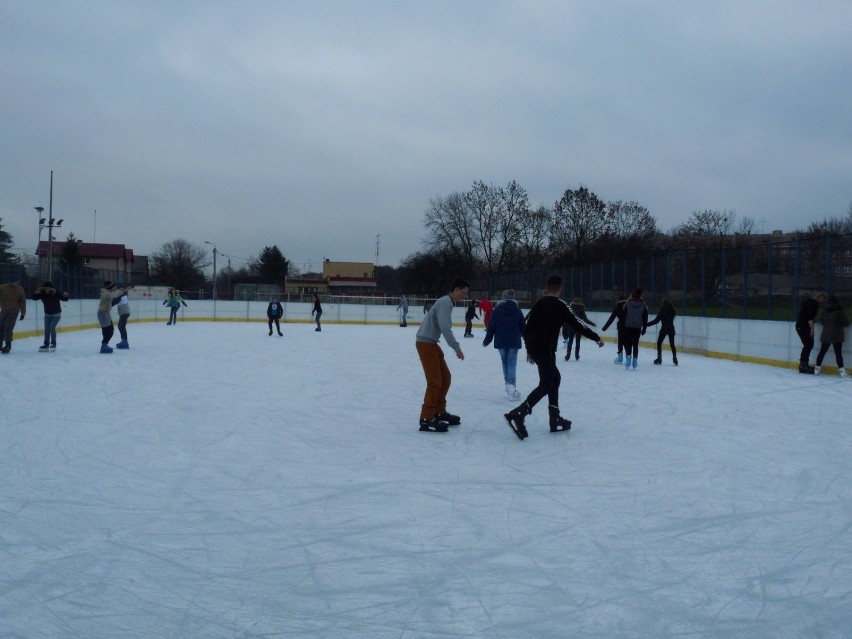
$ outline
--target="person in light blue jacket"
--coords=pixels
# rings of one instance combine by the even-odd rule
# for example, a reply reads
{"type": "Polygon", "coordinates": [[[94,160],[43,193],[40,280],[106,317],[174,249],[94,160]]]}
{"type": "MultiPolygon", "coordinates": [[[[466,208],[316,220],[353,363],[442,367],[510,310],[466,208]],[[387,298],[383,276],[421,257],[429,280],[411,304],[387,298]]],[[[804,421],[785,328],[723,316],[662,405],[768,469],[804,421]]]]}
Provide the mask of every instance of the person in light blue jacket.
{"type": "Polygon", "coordinates": [[[177,321],[177,313],[182,303],[184,307],[188,306],[181,296],[179,290],[175,289],[169,289],[168,295],[166,300],[162,303],[170,308],[170,316],[167,325],[176,325],[177,321]]]}
{"type": "Polygon", "coordinates": [[[518,353],[522,345],[522,339],[526,325],[526,320],[515,299],[514,290],[508,289],[503,292],[501,300],[491,314],[482,347],[486,347],[493,341],[501,359],[506,393],[511,400],[516,401],[522,396],[516,387],[516,373],[518,353]]]}

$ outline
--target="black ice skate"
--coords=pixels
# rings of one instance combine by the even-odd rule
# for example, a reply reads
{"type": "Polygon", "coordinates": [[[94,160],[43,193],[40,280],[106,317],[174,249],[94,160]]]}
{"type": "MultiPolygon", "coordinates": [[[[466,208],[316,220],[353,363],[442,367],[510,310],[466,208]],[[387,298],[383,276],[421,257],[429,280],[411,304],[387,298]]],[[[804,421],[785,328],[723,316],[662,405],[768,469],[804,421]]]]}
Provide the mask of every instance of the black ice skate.
{"type": "Polygon", "coordinates": [[[557,406],[549,405],[550,421],[550,432],[553,433],[561,432],[570,430],[572,422],[561,417],[559,411],[559,407],[557,406]]]}
{"type": "Polygon", "coordinates": [[[456,415],[451,414],[447,412],[441,413],[436,413],[435,418],[442,422],[446,422],[448,426],[455,426],[460,425],[461,421],[460,417],[456,415]]]}
{"type": "Polygon", "coordinates": [[[430,418],[432,419],[421,418],[419,424],[419,430],[423,432],[431,432],[442,433],[448,431],[448,424],[445,422],[440,420],[436,417],[430,418]]]}
{"type": "Polygon", "coordinates": [[[504,416],[508,424],[517,437],[522,440],[528,436],[528,433],[524,423],[524,417],[532,412],[531,411],[526,401],[522,404],[505,415],[504,416]]]}

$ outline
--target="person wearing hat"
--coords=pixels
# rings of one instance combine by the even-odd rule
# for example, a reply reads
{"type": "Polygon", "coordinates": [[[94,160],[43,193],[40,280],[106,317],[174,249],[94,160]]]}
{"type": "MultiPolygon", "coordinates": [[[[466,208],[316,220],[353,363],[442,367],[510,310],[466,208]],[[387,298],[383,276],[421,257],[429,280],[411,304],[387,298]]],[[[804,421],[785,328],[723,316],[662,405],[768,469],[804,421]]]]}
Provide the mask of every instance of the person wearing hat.
{"type": "Polygon", "coordinates": [[[638,348],[641,335],[646,333],[648,321],[648,309],[642,297],[642,290],[637,288],[631,294],[625,305],[624,336],[625,360],[625,367],[636,369],[638,365],[638,348]]]}
{"type": "Polygon", "coordinates": [[[102,340],[100,353],[112,353],[113,349],[109,346],[109,342],[112,338],[114,333],[114,328],[111,315],[112,302],[126,294],[128,289],[126,287],[118,289],[112,281],[106,280],[100,292],[99,304],[97,314],[97,319],[102,331],[102,340]]]}
{"type": "Polygon", "coordinates": [[[26,314],[26,293],[19,283],[20,279],[16,272],[9,276],[9,282],[0,285],[0,338],[2,338],[2,345],[0,345],[0,353],[6,354],[10,352],[14,328],[18,319],[23,320],[26,314]]]}
{"type": "Polygon", "coordinates": [[[497,349],[501,359],[505,388],[507,394],[510,400],[517,401],[521,396],[516,387],[516,372],[518,352],[522,345],[522,339],[526,326],[526,321],[523,314],[514,298],[516,293],[511,288],[503,291],[501,300],[493,310],[491,319],[487,326],[486,335],[483,341],[483,347],[487,347],[493,339],[495,349],[497,349]]]}
{"type": "Polygon", "coordinates": [[[68,292],[59,292],[51,281],[45,281],[32,295],[33,300],[41,300],[43,304],[44,314],[44,343],[38,350],[41,352],[55,351],[56,347],[56,337],[57,333],[56,329],[61,317],[62,308],[60,302],[69,300],[69,296],[68,292]]]}

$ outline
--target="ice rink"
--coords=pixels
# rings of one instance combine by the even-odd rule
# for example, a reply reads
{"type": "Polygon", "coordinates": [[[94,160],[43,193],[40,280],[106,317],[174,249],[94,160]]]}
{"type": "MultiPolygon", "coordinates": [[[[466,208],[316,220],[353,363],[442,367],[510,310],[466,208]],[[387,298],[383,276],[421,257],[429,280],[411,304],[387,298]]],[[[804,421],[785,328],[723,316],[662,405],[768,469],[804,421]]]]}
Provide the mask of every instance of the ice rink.
{"type": "MultiPolygon", "coordinates": [[[[101,356],[99,330],[60,333],[57,353],[38,354],[39,339],[15,340],[11,354],[0,356],[3,405],[0,469],[0,638],[342,638],[773,637],[851,637],[852,617],[852,380],[681,354],[679,366],[652,366],[653,352],[643,348],[636,372],[613,364],[614,344],[601,349],[584,339],[579,362],[560,360],[562,413],[575,423],[570,433],[549,434],[545,402],[527,420],[530,438],[519,442],[501,417],[513,405],[506,399],[496,350],[482,347],[482,329],[463,341],[464,362],[444,348],[454,377],[448,407],[463,423],[446,434],[421,433],[416,426],[425,383],[414,345],[415,327],[326,325],[320,334],[309,324],[286,324],[283,337],[268,336],[265,323],[130,324],[130,350],[101,356]]],[[[536,367],[519,361],[518,386],[525,395],[536,384],[536,367]]]]}

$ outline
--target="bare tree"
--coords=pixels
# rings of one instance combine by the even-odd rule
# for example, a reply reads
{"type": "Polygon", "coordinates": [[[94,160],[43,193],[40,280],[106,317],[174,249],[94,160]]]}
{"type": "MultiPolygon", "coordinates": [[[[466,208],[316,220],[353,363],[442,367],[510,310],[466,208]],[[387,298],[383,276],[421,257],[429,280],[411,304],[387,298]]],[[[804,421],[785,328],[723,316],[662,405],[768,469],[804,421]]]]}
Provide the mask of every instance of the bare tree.
{"type": "Polygon", "coordinates": [[[677,233],[680,238],[687,240],[690,244],[699,248],[719,248],[724,246],[734,226],[736,215],[734,211],[704,210],[702,211],[694,211],[688,221],[678,228],[677,233]]]}
{"type": "Polygon", "coordinates": [[[431,199],[425,214],[424,225],[429,233],[429,237],[424,240],[424,244],[431,251],[441,254],[450,254],[467,266],[468,272],[472,270],[477,258],[475,247],[476,228],[474,217],[466,203],[464,194],[456,192],[444,198],[438,197],[431,199]]]}
{"type": "Polygon", "coordinates": [[[498,238],[502,219],[505,213],[504,201],[499,190],[492,185],[487,185],[480,181],[475,181],[472,186],[471,190],[464,194],[465,201],[473,217],[474,223],[474,230],[477,241],[477,252],[481,257],[483,266],[487,274],[494,274],[498,271],[497,264],[499,260],[500,248],[498,238]]]}
{"type": "Polygon", "coordinates": [[[542,205],[535,210],[527,208],[519,212],[518,219],[518,248],[523,265],[527,270],[531,270],[543,264],[547,257],[549,234],[552,220],[550,211],[546,206],[542,205]]]}
{"type": "Polygon", "coordinates": [[[583,264],[589,257],[589,249],[606,231],[609,226],[607,207],[603,201],[586,187],[581,187],[576,190],[566,190],[562,197],[554,204],[553,210],[551,234],[551,246],[555,251],[557,259],[572,259],[577,263],[583,264]]]}
{"type": "Polygon", "coordinates": [[[168,285],[184,290],[202,289],[206,281],[203,271],[211,263],[203,246],[193,244],[183,239],[177,239],[166,243],[152,255],[152,273],[161,284],[168,285]]]}

